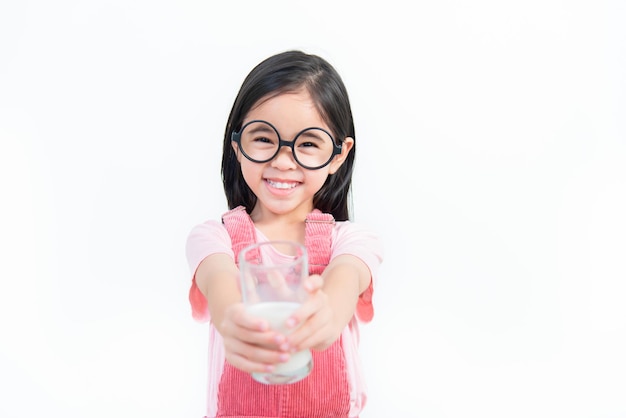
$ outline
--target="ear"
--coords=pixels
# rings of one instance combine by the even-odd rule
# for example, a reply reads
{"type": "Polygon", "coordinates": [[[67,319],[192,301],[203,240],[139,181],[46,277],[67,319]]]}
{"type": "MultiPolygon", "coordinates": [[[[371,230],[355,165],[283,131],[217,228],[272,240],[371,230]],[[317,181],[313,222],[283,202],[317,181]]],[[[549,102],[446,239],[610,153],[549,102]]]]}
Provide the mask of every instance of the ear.
{"type": "Polygon", "coordinates": [[[238,162],[241,163],[240,157],[241,159],[241,153],[239,152],[238,145],[235,141],[231,141],[231,145],[234,151],[238,162]]]}
{"type": "Polygon", "coordinates": [[[354,144],[354,139],[351,137],[346,137],[342,144],[342,149],[340,154],[335,156],[333,160],[330,164],[329,174],[334,174],[338,170],[346,159],[348,155],[354,144]]]}

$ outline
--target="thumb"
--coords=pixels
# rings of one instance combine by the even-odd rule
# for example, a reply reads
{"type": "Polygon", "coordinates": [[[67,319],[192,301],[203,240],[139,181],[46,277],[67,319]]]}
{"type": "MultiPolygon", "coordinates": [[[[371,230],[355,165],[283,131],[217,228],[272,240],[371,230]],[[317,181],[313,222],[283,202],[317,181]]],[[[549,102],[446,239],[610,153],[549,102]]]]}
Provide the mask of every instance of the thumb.
{"type": "Polygon", "coordinates": [[[323,284],[323,280],[321,276],[317,274],[315,274],[310,276],[305,280],[303,285],[305,289],[308,293],[313,293],[322,288],[323,284]]]}

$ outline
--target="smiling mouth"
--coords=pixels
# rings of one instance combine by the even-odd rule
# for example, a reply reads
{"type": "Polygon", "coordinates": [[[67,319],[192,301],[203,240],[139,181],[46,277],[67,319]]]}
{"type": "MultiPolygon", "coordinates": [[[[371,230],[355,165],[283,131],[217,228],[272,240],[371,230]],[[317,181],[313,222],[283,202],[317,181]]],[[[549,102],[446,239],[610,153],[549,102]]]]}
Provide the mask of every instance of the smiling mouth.
{"type": "Polygon", "coordinates": [[[267,179],[266,178],[266,182],[272,187],[278,189],[292,189],[296,187],[299,183],[297,182],[282,182],[274,181],[267,179]]]}

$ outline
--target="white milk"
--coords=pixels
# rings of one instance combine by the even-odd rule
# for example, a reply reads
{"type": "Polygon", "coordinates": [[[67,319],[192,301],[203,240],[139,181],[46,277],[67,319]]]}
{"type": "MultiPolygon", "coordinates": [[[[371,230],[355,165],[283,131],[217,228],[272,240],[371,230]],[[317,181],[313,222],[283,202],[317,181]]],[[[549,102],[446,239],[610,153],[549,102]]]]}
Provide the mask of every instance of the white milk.
{"type": "MultiPolygon", "coordinates": [[[[253,373],[252,375],[255,380],[265,383],[292,383],[307,376],[312,368],[312,358],[310,350],[306,349],[296,353],[291,353],[288,362],[275,364],[275,369],[273,373],[253,373]]],[[[246,308],[249,313],[257,317],[267,320],[271,328],[286,335],[293,330],[286,327],[286,322],[290,315],[299,307],[299,303],[293,302],[262,302],[257,304],[251,305],[246,308]]]]}
{"type": "Polygon", "coordinates": [[[263,302],[247,306],[246,310],[253,316],[267,320],[271,328],[286,335],[292,330],[287,328],[285,323],[291,314],[298,308],[300,304],[296,302],[282,302],[263,302]]]}

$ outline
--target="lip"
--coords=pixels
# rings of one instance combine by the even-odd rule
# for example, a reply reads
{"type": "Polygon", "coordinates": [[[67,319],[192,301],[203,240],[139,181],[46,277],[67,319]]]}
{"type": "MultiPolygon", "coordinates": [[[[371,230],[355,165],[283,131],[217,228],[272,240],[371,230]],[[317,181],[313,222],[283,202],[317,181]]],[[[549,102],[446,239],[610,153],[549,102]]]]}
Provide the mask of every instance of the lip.
{"type": "Polygon", "coordinates": [[[299,181],[286,179],[270,178],[263,178],[267,188],[274,194],[279,195],[286,195],[291,193],[302,183],[299,181]]]}

